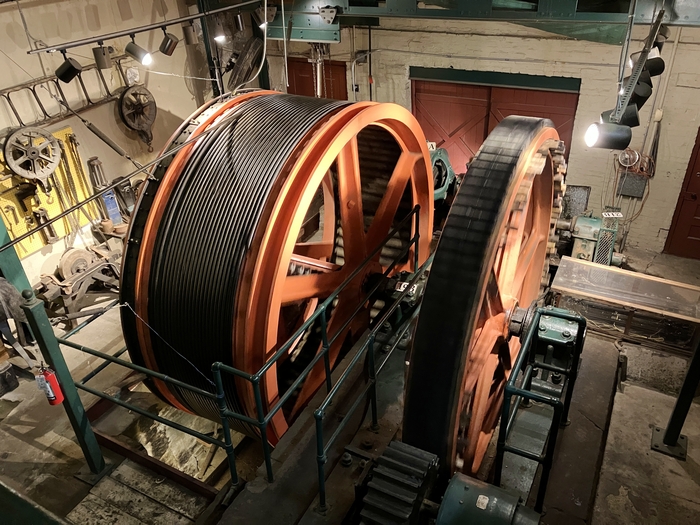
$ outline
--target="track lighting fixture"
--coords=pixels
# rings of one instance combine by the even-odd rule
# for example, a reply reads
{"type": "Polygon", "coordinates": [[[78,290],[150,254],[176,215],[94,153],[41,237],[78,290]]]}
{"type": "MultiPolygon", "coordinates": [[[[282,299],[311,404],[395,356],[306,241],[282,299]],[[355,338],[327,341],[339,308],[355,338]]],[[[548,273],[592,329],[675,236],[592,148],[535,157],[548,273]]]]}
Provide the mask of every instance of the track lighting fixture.
{"type": "MultiPolygon", "coordinates": [[[[629,58],[629,67],[633,69],[637,63],[643,51],[639,51],[631,54],[629,58]]],[[[647,64],[651,59],[660,58],[660,52],[658,48],[654,47],[649,51],[647,58],[647,64]]]]}
{"type": "Polygon", "coordinates": [[[179,40],[176,36],[171,33],[166,32],[165,26],[163,27],[164,37],[160,45],[159,50],[161,53],[167,56],[172,56],[172,55],[178,44],[179,40]]]}
{"type": "Polygon", "coordinates": [[[97,67],[102,70],[111,69],[112,63],[109,48],[102,45],[102,42],[99,42],[99,46],[92,48],[94,59],[97,67]]]}
{"type": "Polygon", "coordinates": [[[222,23],[217,16],[214,21],[213,39],[219,44],[223,44],[227,40],[222,23]]]}
{"type": "Polygon", "coordinates": [[[125,48],[125,52],[130,56],[145,66],[149,66],[152,62],[152,55],[147,51],[135,43],[134,35],[131,35],[132,40],[125,48]]]}
{"type": "Polygon", "coordinates": [[[640,110],[646,102],[652,95],[652,87],[645,83],[640,82],[635,86],[630,99],[629,104],[635,104],[640,110]]]}
{"type": "MultiPolygon", "coordinates": [[[[636,104],[629,104],[625,109],[620,120],[619,124],[631,127],[636,127],[640,125],[638,110],[636,104]]],[[[611,121],[611,117],[614,112],[614,109],[603,112],[600,117],[600,123],[615,123],[611,121]]]]}
{"type": "Polygon", "coordinates": [[[55,74],[58,79],[65,83],[69,83],[73,79],[82,71],[82,67],[76,59],[67,57],[64,49],[62,52],[64,58],[64,62],[56,69],[55,74]]]}
{"type": "Polygon", "coordinates": [[[188,24],[184,24],[182,27],[185,43],[187,45],[194,45],[198,44],[199,40],[194,25],[191,20],[188,24]]]}
{"type": "Polygon", "coordinates": [[[626,149],[631,141],[632,135],[631,127],[623,125],[610,123],[597,123],[591,125],[586,132],[585,137],[585,142],[588,147],[622,150],[626,149]]]}

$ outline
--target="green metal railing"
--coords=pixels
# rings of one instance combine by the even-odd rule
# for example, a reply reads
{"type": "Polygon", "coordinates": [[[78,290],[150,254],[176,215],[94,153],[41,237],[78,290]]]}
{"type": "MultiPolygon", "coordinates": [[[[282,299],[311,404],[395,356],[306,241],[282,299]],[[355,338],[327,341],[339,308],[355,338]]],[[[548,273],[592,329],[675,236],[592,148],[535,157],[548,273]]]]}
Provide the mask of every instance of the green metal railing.
{"type": "Polygon", "coordinates": [[[325,506],[324,466],[328,448],[335,440],[365,396],[369,395],[372,411],[372,425],[377,426],[376,379],[418,312],[420,305],[413,305],[406,319],[396,331],[396,342],[376,369],[373,348],[377,332],[396,310],[429,265],[432,257],[418,268],[419,213],[420,209],[417,205],[384,239],[367,257],[317,309],[314,313],[275,353],[257,373],[251,374],[218,362],[212,364],[213,392],[202,389],[120,358],[126,347],[111,355],[67,340],[74,332],[58,339],[54,334],[42,303],[27,289],[23,295],[27,301],[23,307],[45,359],[56,372],[65,395],[64,405],[90,469],[95,475],[106,470],[104,459],[77,392],[81,390],[103,399],[225,450],[233,486],[238,484],[235,452],[231,437],[230,420],[234,419],[256,427],[262,444],[268,482],[274,481],[271,456],[272,448],[267,438],[267,427],[274,416],[291,397],[322,358],[324,363],[327,396],[315,412],[317,427],[319,486],[321,500],[325,506]],[[380,254],[386,243],[412,222],[414,233],[407,245],[382,274],[387,278],[401,260],[407,257],[412,249],[414,274],[409,284],[399,295],[365,338],[346,369],[334,384],[329,355],[330,348],[382,284],[381,278],[370,288],[347,321],[333,334],[328,333],[328,311],[336,297],[380,254]],[[199,432],[86,385],[110,364],[115,364],[213,400],[217,404],[223,432],[223,440],[199,432]],[[317,321],[321,324],[322,348],[295,381],[266,414],[260,384],[265,375],[290,348],[299,337],[317,321]],[[369,381],[324,447],[323,421],[327,408],[356,365],[366,353],[368,362],[369,381]],[[251,382],[256,404],[256,418],[230,410],[226,401],[222,372],[251,382]],[[73,380],[58,345],[65,345],[105,361],[79,381],[73,380]]]}
{"type": "Polygon", "coordinates": [[[500,428],[497,443],[497,451],[494,468],[494,484],[500,487],[503,467],[504,455],[508,452],[542,464],[542,470],[534,510],[538,512],[542,512],[549,476],[551,470],[559,428],[568,423],[568,415],[576,379],[586,331],[586,319],[579,315],[559,308],[546,307],[536,309],[527,330],[521,337],[521,348],[509,377],[505,389],[500,428]],[[508,444],[507,440],[514,426],[516,415],[523,399],[543,403],[552,407],[554,411],[553,417],[544,453],[537,454],[508,444]],[[537,343],[541,329],[540,323],[543,316],[558,318],[577,324],[578,328],[574,343],[570,348],[569,362],[566,368],[536,360],[537,343]],[[544,370],[563,375],[566,379],[559,397],[532,391],[532,378],[538,369],[544,370]],[[512,398],[516,399],[511,411],[512,398]],[[520,386],[515,385],[520,377],[520,386]]]}

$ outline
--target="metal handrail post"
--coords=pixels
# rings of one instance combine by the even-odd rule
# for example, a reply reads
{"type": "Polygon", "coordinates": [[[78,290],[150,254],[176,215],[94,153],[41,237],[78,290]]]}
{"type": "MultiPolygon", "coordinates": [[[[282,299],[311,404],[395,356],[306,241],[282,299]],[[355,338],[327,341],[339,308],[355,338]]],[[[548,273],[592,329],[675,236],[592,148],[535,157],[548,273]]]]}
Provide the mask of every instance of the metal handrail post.
{"type": "Polygon", "coordinates": [[[64,396],[63,405],[82,451],[91,472],[98,476],[106,471],[107,466],[74,382],[54,334],[44,307],[44,303],[36,298],[31,289],[23,291],[22,295],[25,300],[22,307],[44,359],[55,372],[64,396]]]}
{"type": "Polygon", "coordinates": [[[272,483],[274,479],[271,460],[271,450],[268,438],[267,437],[267,424],[263,408],[262,399],[260,388],[259,378],[255,377],[252,380],[256,405],[256,409],[258,418],[258,424],[261,435],[261,442],[263,450],[266,467],[266,471],[268,482],[272,483]]]}
{"type": "Polygon", "coordinates": [[[322,348],[326,381],[327,394],[331,391],[333,386],[332,381],[331,369],[329,351],[330,346],[329,343],[327,328],[327,317],[326,319],[327,310],[324,306],[320,314],[322,334],[322,348]]]}
{"type": "Polygon", "coordinates": [[[319,410],[314,413],[316,424],[317,456],[317,461],[319,493],[319,509],[322,513],[327,509],[325,483],[325,465],[327,458],[325,453],[323,437],[323,421],[324,413],[319,410]]]}
{"type": "Polygon", "coordinates": [[[368,374],[369,372],[370,389],[371,423],[371,429],[376,431],[379,427],[378,423],[377,404],[377,398],[376,375],[374,349],[375,335],[373,332],[369,338],[367,345],[368,345],[368,374]]]}
{"type": "Polygon", "coordinates": [[[212,371],[216,388],[217,403],[218,407],[224,435],[225,451],[227,455],[227,459],[231,476],[231,482],[233,486],[237,485],[239,481],[237,470],[235,452],[232,442],[228,417],[226,416],[227,408],[221,373],[217,366],[213,364],[212,371]]]}

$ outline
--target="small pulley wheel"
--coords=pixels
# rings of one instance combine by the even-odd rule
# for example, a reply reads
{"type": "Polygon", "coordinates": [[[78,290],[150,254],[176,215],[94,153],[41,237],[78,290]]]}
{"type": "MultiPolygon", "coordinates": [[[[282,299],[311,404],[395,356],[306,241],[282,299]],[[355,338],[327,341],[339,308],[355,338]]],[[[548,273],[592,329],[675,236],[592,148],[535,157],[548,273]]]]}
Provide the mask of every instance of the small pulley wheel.
{"type": "Polygon", "coordinates": [[[157,113],[157,108],[155,100],[151,92],[143,86],[139,85],[134,85],[123,91],[120,97],[118,108],[120,117],[124,124],[130,129],[137,132],[141,140],[149,146],[150,151],[153,138],[151,129],[155,121],[157,113]]]}
{"type": "Polygon", "coordinates": [[[25,127],[14,132],[7,138],[4,148],[4,154],[5,162],[13,173],[30,180],[37,180],[44,185],[48,178],[58,167],[61,157],[61,150],[57,139],[47,131],[37,127],[25,127]]]}
{"type": "Polygon", "coordinates": [[[72,276],[85,271],[94,260],[94,255],[83,249],[68,249],[62,256],[59,262],[58,271],[62,279],[67,280],[72,276]]]}

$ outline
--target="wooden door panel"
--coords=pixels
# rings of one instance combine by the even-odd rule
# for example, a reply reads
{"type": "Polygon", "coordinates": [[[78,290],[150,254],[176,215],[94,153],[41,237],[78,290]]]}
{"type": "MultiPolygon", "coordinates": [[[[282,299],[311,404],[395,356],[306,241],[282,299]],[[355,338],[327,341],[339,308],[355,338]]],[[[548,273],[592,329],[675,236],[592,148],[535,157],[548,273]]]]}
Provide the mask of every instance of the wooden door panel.
{"type": "Polygon", "coordinates": [[[545,118],[551,119],[561,138],[567,146],[566,155],[567,159],[573,133],[573,126],[578,100],[578,94],[524,89],[493,87],[491,95],[491,105],[488,128],[491,132],[502,119],[511,115],[518,115],[545,118]]]}
{"type": "Polygon", "coordinates": [[[700,259],[700,129],[686,173],[685,179],[682,187],[665,247],[665,252],[682,257],[700,259]]]}
{"type": "MultiPolygon", "coordinates": [[[[289,84],[287,93],[315,97],[314,72],[314,65],[305,58],[288,58],[288,64],[289,84]]],[[[323,71],[325,83],[325,88],[324,97],[340,100],[347,100],[346,63],[339,61],[325,61],[323,71]]]]}
{"type": "Polygon", "coordinates": [[[453,167],[457,173],[463,173],[466,169],[466,164],[476,153],[486,137],[490,88],[485,86],[413,80],[412,85],[413,112],[425,133],[426,139],[447,150],[453,167]]]}

